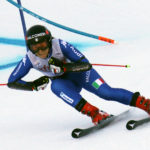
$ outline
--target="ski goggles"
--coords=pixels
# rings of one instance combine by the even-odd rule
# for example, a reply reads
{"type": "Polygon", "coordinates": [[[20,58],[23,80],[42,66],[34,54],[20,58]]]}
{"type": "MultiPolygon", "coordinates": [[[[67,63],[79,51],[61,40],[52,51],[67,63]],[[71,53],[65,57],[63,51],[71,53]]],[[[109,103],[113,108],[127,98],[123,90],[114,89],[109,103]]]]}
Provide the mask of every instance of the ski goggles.
{"type": "Polygon", "coordinates": [[[44,51],[50,48],[49,47],[49,46],[47,42],[45,41],[34,45],[32,45],[30,47],[30,49],[32,52],[34,54],[40,51],[40,50],[44,51]]]}

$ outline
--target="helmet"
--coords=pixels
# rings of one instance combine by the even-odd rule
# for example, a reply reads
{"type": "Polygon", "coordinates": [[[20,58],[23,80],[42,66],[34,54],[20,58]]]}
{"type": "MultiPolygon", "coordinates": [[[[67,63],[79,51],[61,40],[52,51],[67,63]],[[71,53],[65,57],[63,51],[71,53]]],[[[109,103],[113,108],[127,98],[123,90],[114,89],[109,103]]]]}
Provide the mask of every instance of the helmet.
{"type": "Polygon", "coordinates": [[[48,43],[50,47],[51,45],[52,36],[49,30],[45,27],[41,25],[35,25],[33,26],[27,30],[26,37],[26,43],[28,48],[32,51],[30,48],[31,43],[32,44],[36,44],[42,42],[46,40],[48,43]]]}

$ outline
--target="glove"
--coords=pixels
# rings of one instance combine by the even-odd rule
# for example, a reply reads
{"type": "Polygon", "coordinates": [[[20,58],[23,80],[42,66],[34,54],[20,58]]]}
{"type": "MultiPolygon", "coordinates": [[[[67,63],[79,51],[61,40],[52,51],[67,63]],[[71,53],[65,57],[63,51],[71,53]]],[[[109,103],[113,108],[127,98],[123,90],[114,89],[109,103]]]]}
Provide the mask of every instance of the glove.
{"type": "Polygon", "coordinates": [[[49,82],[49,77],[45,76],[41,77],[40,78],[33,81],[32,84],[33,90],[39,91],[40,90],[44,90],[47,86],[49,82]]]}
{"type": "Polygon", "coordinates": [[[48,63],[50,67],[50,69],[54,74],[58,74],[59,73],[64,72],[63,67],[63,62],[62,62],[56,58],[52,57],[51,58],[48,63]]]}

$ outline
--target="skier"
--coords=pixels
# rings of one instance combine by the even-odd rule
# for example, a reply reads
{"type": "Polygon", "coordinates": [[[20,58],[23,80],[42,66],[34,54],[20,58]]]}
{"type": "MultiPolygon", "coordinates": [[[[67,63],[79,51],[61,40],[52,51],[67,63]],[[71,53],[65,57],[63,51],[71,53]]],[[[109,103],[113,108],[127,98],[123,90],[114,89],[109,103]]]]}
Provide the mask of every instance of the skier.
{"type": "Polygon", "coordinates": [[[73,107],[78,111],[91,117],[92,121],[96,126],[101,120],[105,119],[110,116],[108,113],[101,111],[96,107],[87,102],[80,94],[81,89],[83,88],[92,93],[106,100],[116,101],[123,104],[133,106],[141,109],[145,111],[150,115],[150,100],[144,97],[140,95],[139,91],[134,93],[124,89],[118,88],[113,88],[108,85],[105,81],[96,71],[92,66],[84,55],[72,45],[60,39],[57,39],[52,36],[49,30],[45,27],[41,25],[33,25],[27,32],[26,39],[26,43],[29,50],[26,55],[19,63],[11,74],[8,80],[8,87],[15,89],[32,91],[35,90],[37,91],[45,89],[51,79],[51,90],[60,98],[73,107]],[[43,73],[45,75],[31,82],[23,81],[22,78],[29,73],[30,68],[33,68],[43,73]]]}

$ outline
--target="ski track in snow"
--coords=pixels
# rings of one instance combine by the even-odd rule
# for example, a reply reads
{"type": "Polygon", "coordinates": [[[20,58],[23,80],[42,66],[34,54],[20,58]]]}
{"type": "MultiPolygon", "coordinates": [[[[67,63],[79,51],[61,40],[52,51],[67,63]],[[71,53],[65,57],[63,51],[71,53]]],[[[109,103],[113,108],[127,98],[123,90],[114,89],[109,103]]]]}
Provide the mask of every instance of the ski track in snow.
{"type": "MultiPolygon", "coordinates": [[[[149,55],[150,53],[149,48],[150,32],[149,28],[150,24],[149,16],[150,18],[149,1],[135,0],[118,1],[112,0],[71,0],[73,1],[65,0],[43,0],[42,2],[34,0],[22,0],[23,6],[51,20],[70,27],[86,32],[114,39],[119,43],[114,45],[106,44],[98,44],[99,41],[71,33],[57,28],[40,21],[26,14],[25,15],[27,27],[36,24],[42,24],[47,26],[55,37],[61,38],[76,44],[80,44],[78,48],[83,52],[92,63],[114,64],[131,65],[131,68],[95,67],[107,83],[113,87],[125,88],[134,92],[139,91],[146,97],[150,97],[149,89],[150,81],[149,77],[150,69],[149,55]]],[[[142,150],[147,150],[147,146],[150,140],[149,123],[137,128],[136,130],[130,131],[126,130],[125,125],[128,120],[133,119],[140,119],[148,115],[144,112],[133,107],[128,114],[119,122],[86,137],[79,139],[73,139],[70,132],[77,127],[84,128],[92,125],[90,118],[79,113],[66,104],[60,99],[55,96],[50,90],[50,85],[45,91],[33,92],[18,91],[9,89],[5,86],[0,87],[1,98],[0,101],[0,150],[47,150],[51,149],[58,150],[97,150],[95,149],[116,150],[118,149],[123,150],[131,149],[142,150]]],[[[6,1],[1,0],[1,13],[0,15],[1,25],[0,37],[20,39],[24,39],[18,9],[11,5],[6,1]]],[[[118,114],[130,107],[114,102],[109,102],[99,98],[83,89],[82,94],[84,98],[101,109],[113,114],[118,114]]],[[[21,59],[25,54],[26,49],[22,46],[8,45],[4,43],[0,43],[1,52],[0,61],[0,66],[21,59]]],[[[1,75],[1,79],[0,83],[7,83],[8,78],[14,67],[0,70],[1,75]]],[[[31,70],[29,74],[23,79],[28,80],[33,80],[41,75],[38,71],[31,70]]]]}

